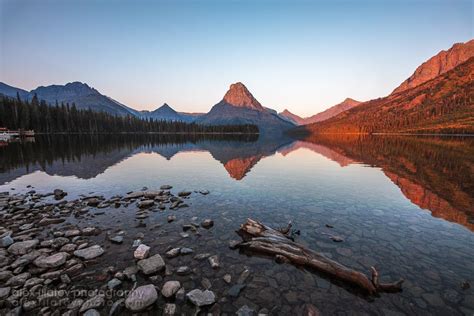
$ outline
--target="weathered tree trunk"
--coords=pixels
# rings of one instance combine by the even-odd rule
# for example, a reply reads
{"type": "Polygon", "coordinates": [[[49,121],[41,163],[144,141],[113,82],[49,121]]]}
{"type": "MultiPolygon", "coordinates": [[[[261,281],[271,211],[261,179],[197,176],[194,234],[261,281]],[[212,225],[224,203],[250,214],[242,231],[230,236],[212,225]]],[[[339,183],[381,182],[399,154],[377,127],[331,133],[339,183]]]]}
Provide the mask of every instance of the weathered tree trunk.
{"type": "Polygon", "coordinates": [[[274,256],[277,261],[284,262],[289,262],[293,264],[316,270],[329,275],[337,279],[357,286],[365,290],[370,294],[376,294],[380,292],[393,292],[400,291],[403,279],[395,283],[383,284],[379,283],[377,270],[372,266],[372,281],[365,274],[347,267],[297,243],[288,239],[289,228],[278,230],[273,229],[263,224],[251,219],[247,219],[237,232],[242,237],[243,242],[238,245],[239,248],[246,249],[256,252],[274,256]]]}

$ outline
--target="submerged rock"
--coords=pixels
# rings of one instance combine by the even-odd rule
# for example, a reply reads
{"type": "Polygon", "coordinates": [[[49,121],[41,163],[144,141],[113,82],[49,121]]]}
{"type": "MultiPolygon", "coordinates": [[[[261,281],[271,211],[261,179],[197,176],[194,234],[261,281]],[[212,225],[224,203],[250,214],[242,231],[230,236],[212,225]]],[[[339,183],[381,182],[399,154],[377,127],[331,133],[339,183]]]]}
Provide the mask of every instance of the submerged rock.
{"type": "Polygon", "coordinates": [[[202,227],[207,229],[211,228],[214,224],[214,222],[210,219],[205,219],[201,224],[202,227]]]}
{"type": "Polygon", "coordinates": [[[140,286],[130,293],[125,301],[125,305],[130,311],[134,312],[138,312],[143,310],[155,303],[158,298],[158,295],[154,285],[150,284],[148,285],[140,286]]]}
{"type": "Polygon", "coordinates": [[[167,281],[163,286],[161,292],[161,293],[164,297],[169,298],[175,295],[178,290],[180,289],[181,285],[179,281],[167,281]]]}
{"type": "Polygon", "coordinates": [[[155,255],[147,259],[143,259],[139,261],[138,261],[137,265],[139,270],[146,274],[146,275],[155,273],[160,271],[164,269],[165,267],[165,263],[161,256],[158,254],[155,255]]]}
{"type": "Polygon", "coordinates": [[[135,259],[141,260],[146,258],[149,256],[150,248],[150,247],[144,244],[140,244],[136,249],[134,252],[134,255],[135,259]]]}
{"type": "Polygon", "coordinates": [[[90,247],[74,251],[74,255],[81,258],[85,260],[89,260],[101,256],[104,252],[103,248],[98,245],[95,245],[90,247]]]}
{"type": "Polygon", "coordinates": [[[34,263],[37,267],[44,268],[53,268],[58,267],[62,265],[66,262],[68,255],[66,252],[60,252],[49,256],[41,256],[37,258],[34,262],[34,263]]]}
{"type": "Polygon", "coordinates": [[[208,261],[213,269],[218,269],[220,266],[219,259],[218,255],[213,255],[208,258],[208,261]]]}
{"type": "Polygon", "coordinates": [[[215,303],[215,293],[209,290],[202,291],[198,289],[194,289],[186,294],[186,297],[195,305],[199,307],[209,305],[215,303]]]}
{"type": "Polygon", "coordinates": [[[39,244],[39,240],[35,239],[31,240],[29,240],[20,242],[16,242],[12,244],[8,247],[8,252],[15,255],[23,255],[29,252],[33,249],[39,244]]]}

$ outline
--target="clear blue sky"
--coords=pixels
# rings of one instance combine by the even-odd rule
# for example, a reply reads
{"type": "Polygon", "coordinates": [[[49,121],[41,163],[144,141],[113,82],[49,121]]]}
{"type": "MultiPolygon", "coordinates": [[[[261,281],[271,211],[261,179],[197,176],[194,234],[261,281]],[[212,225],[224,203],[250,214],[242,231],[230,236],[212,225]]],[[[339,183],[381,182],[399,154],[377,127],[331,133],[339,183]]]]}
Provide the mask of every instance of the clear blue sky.
{"type": "Polygon", "coordinates": [[[448,0],[444,1],[311,1],[241,1],[223,0],[219,1],[63,0],[0,0],[0,81],[29,90],[41,85],[62,84],[73,81],[84,81],[106,95],[137,109],[153,109],[165,102],[182,111],[205,112],[222,98],[231,83],[241,80],[263,105],[279,110],[287,108],[299,115],[312,115],[349,97],[366,100],[386,95],[413,72],[418,65],[439,51],[473,38],[473,1],[448,0]]]}

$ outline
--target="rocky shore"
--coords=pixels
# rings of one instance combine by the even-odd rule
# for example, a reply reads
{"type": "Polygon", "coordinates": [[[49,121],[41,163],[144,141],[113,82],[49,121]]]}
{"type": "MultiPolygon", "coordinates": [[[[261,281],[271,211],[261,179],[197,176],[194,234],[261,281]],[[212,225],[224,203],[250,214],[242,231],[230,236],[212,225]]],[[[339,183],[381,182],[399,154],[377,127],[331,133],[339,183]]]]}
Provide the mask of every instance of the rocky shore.
{"type": "MultiPolygon", "coordinates": [[[[160,251],[155,247],[147,244],[148,237],[143,233],[138,233],[129,241],[127,231],[88,226],[94,218],[114,209],[123,208],[133,214],[138,225],[147,226],[143,221],[156,212],[162,212],[166,221],[147,228],[153,231],[159,230],[161,225],[180,225],[179,238],[185,239],[213,229],[214,223],[211,218],[198,219],[195,215],[185,222],[176,220],[181,209],[186,208],[194,196],[206,196],[210,191],[182,191],[173,195],[171,186],[163,185],[159,190],[144,189],[109,198],[93,195],[85,195],[73,200],[67,200],[67,193],[59,189],[47,194],[40,194],[32,190],[25,194],[0,193],[0,315],[125,315],[139,313],[154,315],[197,314],[222,315],[221,303],[225,303],[227,296],[237,297],[246,286],[245,282],[250,273],[249,268],[237,273],[229,273],[221,267],[219,252],[198,252],[192,248],[170,244],[160,251]],[[213,276],[201,275],[194,262],[205,266],[213,276]],[[216,293],[210,280],[216,280],[223,289],[216,293]],[[180,262],[179,258],[187,258],[185,263],[180,262]]],[[[269,315],[271,311],[242,304],[237,311],[237,315],[269,315]]],[[[314,307],[308,306],[308,312],[318,313],[314,307]]],[[[113,213],[108,213],[110,221],[114,220],[113,213]]],[[[229,240],[229,248],[236,242],[229,240]]]]}

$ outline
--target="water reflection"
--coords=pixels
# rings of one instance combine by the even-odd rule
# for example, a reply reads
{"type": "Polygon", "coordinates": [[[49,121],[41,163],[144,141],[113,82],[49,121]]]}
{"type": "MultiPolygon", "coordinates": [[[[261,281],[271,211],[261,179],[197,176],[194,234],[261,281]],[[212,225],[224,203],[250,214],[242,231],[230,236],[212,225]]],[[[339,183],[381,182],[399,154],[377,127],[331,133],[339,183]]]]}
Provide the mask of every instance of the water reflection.
{"type": "Polygon", "coordinates": [[[421,208],[430,210],[433,216],[458,223],[474,231],[474,175],[474,138],[446,138],[403,136],[348,136],[322,135],[301,141],[295,141],[289,138],[269,139],[259,139],[256,135],[240,136],[216,136],[212,137],[173,135],[118,135],[114,136],[69,136],[37,137],[35,141],[4,144],[0,148],[0,184],[8,183],[24,175],[37,171],[43,171],[49,175],[72,176],[82,179],[92,179],[103,173],[112,166],[140,153],[156,153],[170,161],[177,153],[190,152],[209,152],[216,161],[221,163],[231,178],[241,182],[261,160],[278,153],[285,157],[291,153],[305,149],[323,156],[338,163],[341,168],[357,163],[380,168],[391,181],[398,186],[406,198],[421,208]]]}
{"type": "Polygon", "coordinates": [[[345,135],[318,135],[307,139],[308,143],[304,144],[294,143],[296,147],[305,147],[315,151],[339,163],[342,167],[356,161],[372,166],[381,168],[384,173],[402,192],[411,202],[423,209],[430,210],[433,216],[458,223],[474,231],[474,138],[410,136],[367,136],[345,135]]]}

